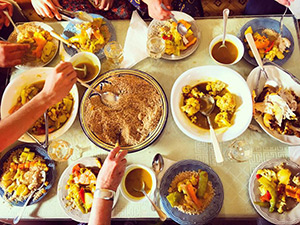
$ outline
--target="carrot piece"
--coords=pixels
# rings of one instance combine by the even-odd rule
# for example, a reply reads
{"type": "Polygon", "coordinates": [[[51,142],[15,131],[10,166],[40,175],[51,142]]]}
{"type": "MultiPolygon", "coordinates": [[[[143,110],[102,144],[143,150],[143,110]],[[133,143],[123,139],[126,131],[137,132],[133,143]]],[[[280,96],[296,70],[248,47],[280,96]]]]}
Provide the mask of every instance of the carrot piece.
{"type": "Polygon", "coordinates": [[[187,48],[195,43],[197,39],[195,36],[191,41],[190,41],[184,46],[187,48]]]}
{"type": "Polygon", "coordinates": [[[193,202],[194,202],[198,209],[200,209],[202,204],[201,202],[197,197],[193,187],[191,183],[190,183],[188,184],[187,185],[187,190],[189,194],[189,195],[191,198],[193,202]]]}

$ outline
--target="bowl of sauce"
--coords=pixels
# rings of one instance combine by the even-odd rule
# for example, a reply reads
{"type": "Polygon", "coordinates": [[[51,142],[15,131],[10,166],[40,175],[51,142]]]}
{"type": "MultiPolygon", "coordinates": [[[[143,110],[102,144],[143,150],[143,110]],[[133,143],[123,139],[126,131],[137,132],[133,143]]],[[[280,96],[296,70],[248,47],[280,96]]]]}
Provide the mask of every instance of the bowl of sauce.
{"type": "Polygon", "coordinates": [[[142,192],[138,191],[142,188],[142,184],[144,181],[145,185],[144,188],[149,197],[150,196],[151,196],[156,186],[156,180],[154,172],[149,168],[145,166],[138,164],[132,164],[128,166],[127,167],[125,173],[121,182],[121,192],[124,197],[129,201],[134,202],[138,202],[145,199],[145,197],[142,192]]]}
{"type": "Polygon", "coordinates": [[[221,65],[232,65],[240,61],[244,53],[244,47],[242,43],[239,38],[235,36],[230,34],[226,34],[225,41],[225,46],[227,47],[220,47],[222,44],[222,39],[223,35],[220,35],[214,38],[211,42],[209,48],[209,53],[212,59],[216,62],[221,65]]]}
{"type": "Polygon", "coordinates": [[[86,72],[80,70],[76,70],[77,76],[80,80],[87,83],[92,81],[99,75],[101,68],[101,64],[99,59],[95,54],[88,52],[80,52],[71,57],[70,61],[74,67],[78,68],[83,70],[85,67],[86,72]]]}

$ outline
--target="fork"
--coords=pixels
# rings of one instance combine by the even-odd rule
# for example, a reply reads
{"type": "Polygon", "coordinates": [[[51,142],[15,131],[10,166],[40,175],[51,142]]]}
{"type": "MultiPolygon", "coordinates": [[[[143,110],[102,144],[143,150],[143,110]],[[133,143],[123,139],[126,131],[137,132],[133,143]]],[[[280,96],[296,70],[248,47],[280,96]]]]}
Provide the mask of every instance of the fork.
{"type": "Polygon", "coordinates": [[[288,8],[286,6],[285,10],[280,19],[280,28],[279,37],[283,36],[282,35],[283,27],[283,19],[287,12],[288,8]]]}

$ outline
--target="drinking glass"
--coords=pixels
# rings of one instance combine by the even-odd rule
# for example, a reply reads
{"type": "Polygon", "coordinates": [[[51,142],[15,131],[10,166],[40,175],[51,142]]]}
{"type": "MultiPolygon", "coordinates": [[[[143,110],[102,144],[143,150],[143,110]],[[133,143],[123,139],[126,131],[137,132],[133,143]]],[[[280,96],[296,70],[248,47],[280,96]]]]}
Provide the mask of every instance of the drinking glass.
{"type": "Polygon", "coordinates": [[[253,151],[250,145],[248,144],[247,144],[246,140],[242,139],[235,139],[229,146],[229,152],[228,154],[230,158],[235,160],[239,162],[243,162],[248,160],[252,157],[252,153],[253,151]]]}
{"type": "Polygon", "coordinates": [[[160,37],[149,37],[147,41],[147,49],[148,55],[152,58],[156,59],[161,58],[165,51],[165,41],[160,37]]]}
{"type": "Polygon", "coordinates": [[[71,146],[71,144],[64,140],[60,139],[56,140],[53,140],[48,147],[48,154],[50,158],[56,161],[65,161],[69,159],[69,158],[73,153],[73,149],[71,146]]]}
{"type": "Polygon", "coordinates": [[[108,61],[109,61],[114,65],[117,67],[119,67],[121,63],[122,62],[124,57],[123,56],[123,49],[121,45],[117,42],[115,41],[111,41],[106,44],[104,48],[104,53],[108,61]]]}

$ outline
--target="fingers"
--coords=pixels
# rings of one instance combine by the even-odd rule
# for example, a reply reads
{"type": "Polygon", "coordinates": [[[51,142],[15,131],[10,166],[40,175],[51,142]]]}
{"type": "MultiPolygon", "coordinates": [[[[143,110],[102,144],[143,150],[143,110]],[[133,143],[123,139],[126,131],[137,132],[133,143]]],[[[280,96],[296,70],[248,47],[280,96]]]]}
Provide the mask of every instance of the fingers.
{"type": "Polygon", "coordinates": [[[17,53],[21,51],[23,54],[24,52],[25,51],[30,48],[30,45],[28,44],[19,44],[9,43],[5,43],[6,46],[4,47],[6,48],[8,53],[17,53]]]}
{"type": "Polygon", "coordinates": [[[111,160],[115,158],[117,153],[120,151],[121,147],[119,146],[115,148],[109,153],[109,155],[108,156],[110,160],[111,158],[111,160]]]}
{"type": "Polygon", "coordinates": [[[59,7],[60,6],[57,0],[55,2],[55,3],[50,0],[51,1],[46,1],[46,5],[48,6],[49,10],[47,11],[49,14],[48,16],[51,18],[53,18],[53,13],[57,19],[60,20],[61,20],[61,16],[56,7],[57,6],[59,7]]]}

